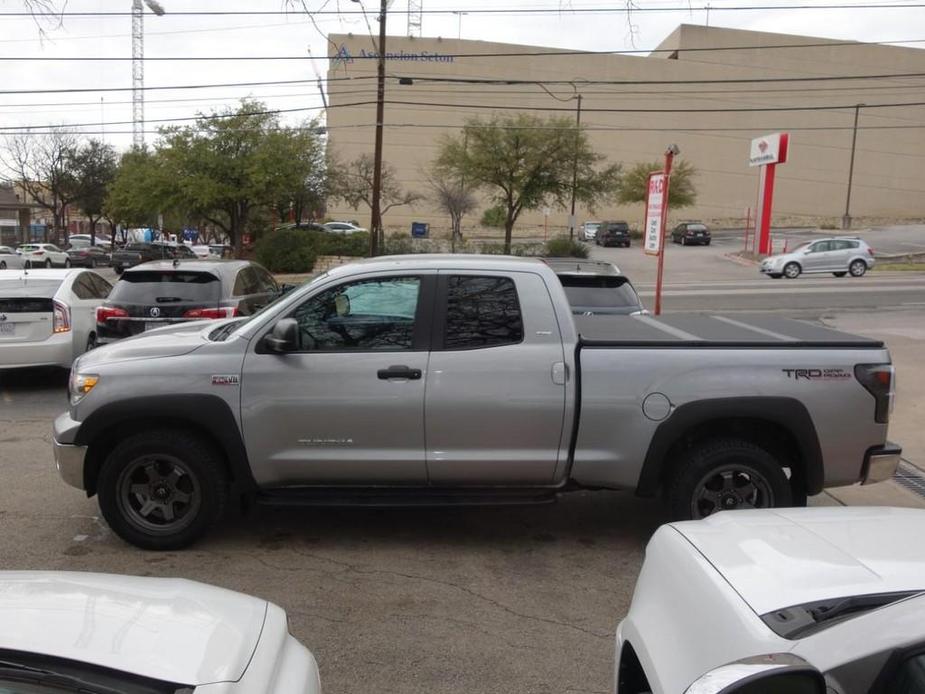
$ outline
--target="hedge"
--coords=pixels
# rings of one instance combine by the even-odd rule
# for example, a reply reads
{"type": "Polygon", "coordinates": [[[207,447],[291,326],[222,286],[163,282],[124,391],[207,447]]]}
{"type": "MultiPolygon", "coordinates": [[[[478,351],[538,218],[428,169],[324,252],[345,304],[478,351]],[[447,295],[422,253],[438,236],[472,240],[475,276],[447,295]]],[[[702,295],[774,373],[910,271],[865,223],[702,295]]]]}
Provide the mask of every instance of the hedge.
{"type": "Polygon", "coordinates": [[[317,255],[366,256],[368,249],[369,238],[367,233],[361,232],[349,235],[329,233],[292,228],[293,229],[278,229],[262,236],[256,245],[255,252],[258,261],[272,272],[287,273],[306,273],[312,271],[317,255]]]}

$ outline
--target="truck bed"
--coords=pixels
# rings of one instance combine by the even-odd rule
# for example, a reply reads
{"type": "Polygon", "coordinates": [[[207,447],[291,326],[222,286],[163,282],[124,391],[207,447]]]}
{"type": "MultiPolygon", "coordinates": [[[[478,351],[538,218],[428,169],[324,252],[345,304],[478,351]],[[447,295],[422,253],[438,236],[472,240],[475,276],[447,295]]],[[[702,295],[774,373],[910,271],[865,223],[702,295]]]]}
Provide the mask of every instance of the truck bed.
{"type": "Polygon", "coordinates": [[[656,317],[648,316],[606,315],[574,316],[580,347],[736,348],[883,348],[883,342],[834,330],[810,322],[763,314],[737,314],[733,317],[704,314],[680,314],[656,317]]]}

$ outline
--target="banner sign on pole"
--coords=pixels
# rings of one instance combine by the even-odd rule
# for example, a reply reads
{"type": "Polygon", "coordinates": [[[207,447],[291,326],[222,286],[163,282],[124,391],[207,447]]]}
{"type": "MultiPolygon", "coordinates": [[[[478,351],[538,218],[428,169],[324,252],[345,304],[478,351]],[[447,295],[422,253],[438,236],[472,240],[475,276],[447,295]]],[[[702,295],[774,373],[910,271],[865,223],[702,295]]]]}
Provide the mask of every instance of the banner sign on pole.
{"type": "Polygon", "coordinates": [[[644,235],[645,233],[644,246],[645,253],[649,255],[660,255],[662,248],[662,233],[661,224],[664,201],[664,194],[666,177],[664,172],[654,172],[649,174],[646,201],[644,235]]]}

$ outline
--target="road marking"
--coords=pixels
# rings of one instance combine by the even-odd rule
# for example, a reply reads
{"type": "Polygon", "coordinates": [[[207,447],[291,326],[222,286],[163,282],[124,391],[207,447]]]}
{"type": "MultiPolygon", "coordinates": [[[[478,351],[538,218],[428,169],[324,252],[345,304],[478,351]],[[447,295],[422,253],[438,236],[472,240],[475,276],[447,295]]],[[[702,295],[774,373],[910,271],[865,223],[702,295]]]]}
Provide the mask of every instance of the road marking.
{"type": "MultiPolygon", "coordinates": [[[[752,295],[791,295],[832,294],[849,294],[842,288],[826,287],[808,288],[784,288],[754,289],[744,288],[725,290],[671,290],[663,291],[662,296],[679,296],[752,295]]],[[[925,287],[904,285],[896,286],[874,287],[866,287],[862,292],[849,292],[853,294],[862,295],[868,293],[895,293],[905,291],[925,290],[925,287]]],[[[639,292],[640,296],[653,297],[655,292],[644,291],[639,292]]]]}

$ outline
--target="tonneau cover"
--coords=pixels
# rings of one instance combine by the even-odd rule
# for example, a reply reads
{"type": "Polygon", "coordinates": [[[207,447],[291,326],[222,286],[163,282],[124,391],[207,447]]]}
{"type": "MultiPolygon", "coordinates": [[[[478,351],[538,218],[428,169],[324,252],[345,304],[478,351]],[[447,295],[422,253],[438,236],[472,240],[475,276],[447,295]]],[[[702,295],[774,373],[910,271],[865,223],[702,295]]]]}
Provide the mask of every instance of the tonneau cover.
{"type": "Polygon", "coordinates": [[[883,342],[834,330],[811,322],[764,314],[738,314],[731,316],[686,313],[659,317],[615,315],[573,316],[582,346],[589,347],[754,347],[789,348],[826,347],[849,348],[883,348],[883,342]]]}

